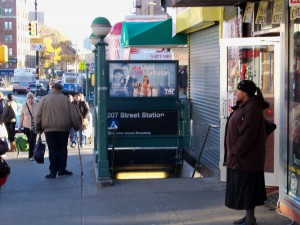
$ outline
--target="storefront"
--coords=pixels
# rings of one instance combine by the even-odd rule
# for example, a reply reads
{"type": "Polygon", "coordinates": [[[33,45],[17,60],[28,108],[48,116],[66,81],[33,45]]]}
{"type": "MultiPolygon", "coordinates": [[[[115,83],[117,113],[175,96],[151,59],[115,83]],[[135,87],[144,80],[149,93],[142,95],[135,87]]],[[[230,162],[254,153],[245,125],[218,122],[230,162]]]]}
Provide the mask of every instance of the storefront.
{"type": "Polygon", "coordinates": [[[220,156],[219,148],[220,134],[220,128],[209,129],[210,125],[219,125],[219,109],[220,79],[220,69],[219,65],[220,59],[220,49],[219,42],[220,40],[222,15],[223,7],[209,7],[207,8],[189,8],[185,10],[177,16],[176,27],[176,32],[186,32],[189,36],[189,77],[188,94],[191,105],[191,127],[190,148],[186,149],[185,155],[185,159],[189,164],[194,165],[194,161],[198,158],[208,129],[210,130],[201,159],[207,162],[205,166],[212,170],[218,168],[220,156]]]}
{"type": "Polygon", "coordinates": [[[292,1],[289,5],[288,12],[286,15],[288,23],[288,41],[289,45],[288,52],[288,71],[287,84],[288,90],[287,97],[288,101],[287,108],[287,116],[288,120],[287,125],[287,134],[285,159],[282,168],[283,179],[281,185],[281,209],[286,213],[292,215],[299,224],[300,220],[300,10],[299,3],[294,5],[292,1]]]}
{"type": "MultiPolygon", "coordinates": [[[[193,63],[197,62],[194,48],[198,47],[193,40],[197,31],[189,32],[195,27],[191,26],[186,30],[189,35],[190,62],[189,69],[189,96],[195,98],[192,102],[192,106],[199,114],[202,121],[209,120],[201,110],[201,105],[205,104],[207,109],[213,108],[218,114],[221,128],[219,133],[214,133],[219,139],[219,153],[218,158],[221,180],[225,180],[224,168],[222,167],[224,126],[232,104],[234,104],[234,90],[238,82],[243,79],[251,79],[261,88],[266,99],[271,103],[271,107],[265,112],[265,116],[277,124],[277,128],[273,135],[267,139],[267,158],[265,168],[266,184],[279,187],[279,205],[282,212],[294,218],[296,222],[300,223],[300,7],[291,7],[296,1],[280,0],[272,0],[270,1],[246,2],[235,7],[225,7],[220,22],[219,45],[220,49],[219,78],[216,76],[212,82],[219,82],[220,88],[218,92],[220,95],[218,107],[214,106],[215,101],[206,103],[200,95],[193,95],[194,89],[192,81],[200,80],[198,86],[208,85],[208,79],[201,80],[200,73],[196,74],[192,69],[197,67],[193,63]],[[197,99],[202,99],[198,104],[197,99]]],[[[221,1],[193,1],[193,5],[188,5],[188,1],[183,0],[174,2],[173,7],[192,7],[200,13],[203,8],[195,8],[195,6],[223,6],[221,1]]],[[[183,21],[179,14],[177,18],[177,32],[183,21]]],[[[214,29],[211,25],[200,32],[214,29]]],[[[209,155],[213,152],[210,148],[205,148],[209,155]]],[[[207,77],[209,77],[210,70],[206,70],[207,77]]],[[[210,155],[203,156],[209,160],[210,155]]],[[[200,33],[199,40],[202,37],[200,33]]],[[[192,125],[195,126],[195,120],[192,125]]]]}

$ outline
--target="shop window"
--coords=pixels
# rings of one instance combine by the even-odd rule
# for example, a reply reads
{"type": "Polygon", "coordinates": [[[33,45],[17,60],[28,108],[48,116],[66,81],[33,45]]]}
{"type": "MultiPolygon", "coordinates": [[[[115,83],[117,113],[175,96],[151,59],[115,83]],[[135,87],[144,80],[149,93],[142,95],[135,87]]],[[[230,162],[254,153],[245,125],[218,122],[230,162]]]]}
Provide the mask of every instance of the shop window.
{"type": "Polygon", "coordinates": [[[289,131],[288,135],[289,139],[288,159],[287,172],[287,182],[286,189],[288,194],[300,200],[300,18],[299,13],[293,13],[293,8],[292,6],[290,17],[290,33],[289,41],[290,45],[289,54],[289,62],[290,60],[289,69],[289,100],[289,131]]]}
{"type": "Polygon", "coordinates": [[[270,0],[268,1],[261,1],[251,2],[247,1],[245,5],[241,7],[242,15],[243,13],[242,24],[243,22],[242,31],[244,37],[248,37],[253,36],[252,31],[255,37],[257,35],[261,35],[267,30],[272,29],[279,28],[281,23],[283,19],[283,6],[284,1],[276,0],[270,0]]]}

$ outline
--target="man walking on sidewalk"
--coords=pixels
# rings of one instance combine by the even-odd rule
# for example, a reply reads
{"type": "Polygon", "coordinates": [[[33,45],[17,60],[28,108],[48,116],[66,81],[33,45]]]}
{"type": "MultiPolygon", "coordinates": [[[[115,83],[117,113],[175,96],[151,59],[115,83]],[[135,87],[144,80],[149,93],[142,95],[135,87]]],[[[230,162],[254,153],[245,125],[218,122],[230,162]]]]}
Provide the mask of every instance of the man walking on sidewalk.
{"type": "Polygon", "coordinates": [[[69,102],[68,97],[62,94],[62,84],[57,83],[52,86],[52,90],[50,94],[42,98],[37,107],[35,116],[35,120],[36,132],[40,134],[43,132],[45,132],[46,139],[49,151],[50,166],[49,167],[50,173],[44,177],[51,179],[56,178],[56,175],[61,176],[68,176],[74,174],[70,171],[66,170],[67,164],[67,147],[69,134],[69,130],[72,128],[77,131],[79,129],[81,122],[80,114],[79,113],[72,103],[69,102]]]}

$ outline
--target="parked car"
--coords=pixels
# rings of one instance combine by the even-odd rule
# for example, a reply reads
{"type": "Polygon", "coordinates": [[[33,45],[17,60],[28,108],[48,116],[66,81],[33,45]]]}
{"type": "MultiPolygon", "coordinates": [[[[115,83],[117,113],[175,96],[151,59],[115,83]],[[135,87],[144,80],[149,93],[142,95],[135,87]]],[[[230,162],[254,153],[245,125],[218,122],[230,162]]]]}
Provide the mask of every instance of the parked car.
{"type": "Polygon", "coordinates": [[[27,94],[28,92],[32,92],[34,94],[43,96],[44,94],[45,96],[46,90],[45,92],[44,85],[40,83],[38,84],[29,84],[29,85],[26,90],[27,94]]]}

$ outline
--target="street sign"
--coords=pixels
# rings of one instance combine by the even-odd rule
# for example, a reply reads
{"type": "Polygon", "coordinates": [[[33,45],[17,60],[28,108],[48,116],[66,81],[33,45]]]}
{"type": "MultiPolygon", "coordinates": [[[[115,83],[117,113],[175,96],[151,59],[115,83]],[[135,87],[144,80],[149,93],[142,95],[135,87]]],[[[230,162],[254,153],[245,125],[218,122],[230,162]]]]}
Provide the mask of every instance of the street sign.
{"type": "Polygon", "coordinates": [[[42,44],[30,44],[30,49],[35,51],[39,51],[43,50],[44,45],[42,44]]]}
{"type": "Polygon", "coordinates": [[[30,49],[35,51],[39,51],[43,50],[44,45],[43,44],[43,38],[30,38],[30,49]]]}
{"type": "Polygon", "coordinates": [[[30,38],[30,44],[43,44],[43,38],[30,38]]]}
{"type": "Polygon", "coordinates": [[[86,65],[84,61],[81,61],[79,64],[79,70],[85,70],[86,69],[86,65]]]}

